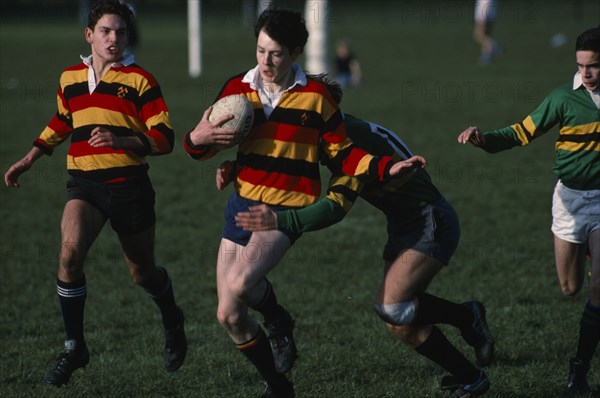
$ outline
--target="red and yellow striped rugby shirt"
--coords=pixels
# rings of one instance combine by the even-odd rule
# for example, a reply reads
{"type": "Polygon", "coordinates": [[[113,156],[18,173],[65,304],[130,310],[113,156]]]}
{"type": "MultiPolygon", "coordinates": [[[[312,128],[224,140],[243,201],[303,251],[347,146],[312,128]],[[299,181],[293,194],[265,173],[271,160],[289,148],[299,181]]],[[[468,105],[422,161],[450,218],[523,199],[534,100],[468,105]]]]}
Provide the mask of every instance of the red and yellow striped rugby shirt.
{"type": "MultiPolygon", "coordinates": [[[[319,199],[321,192],[319,161],[321,154],[340,163],[344,173],[354,176],[375,176],[382,180],[388,175],[392,162],[390,157],[375,157],[353,145],[347,137],[342,115],[337,105],[323,85],[309,78],[305,86],[297,85],[283,93],[279,102],[267,119],[264,113],[258,92],[243,80],[244,73],[230,79],[224,86],[217,99],[235,94],[244,94],[255,108],[254,124],[248,136],[239,144],[236,161],[237,167],[236,190],[242,197],[272,205],[281,205],[293,207],[302,207],[313,203],[319,199]]],[[[202,161],[211,157],[218,151],[209,146],[194,146],[187,133],[184,143],[185,149],[192,158],[202,161]]]]}
{"type": "Polygon", "coordinates": [[[150,73],[134,63],[124,66],[119,64],[113,65],[91,93],[88,84],[89,66],[83,63],[65,69],[61,75],[57,98],[58,108],[57,112],[39,137],[34,141],[34,145],[40,148],[47,154],[52,154],[54,148],[70,137],[71,141],[67,157],[67,167],[69,174],[83,176],[99,182],[119,182],[146,173],[148,166],[144,156],[168,154],[173,150],[174,134],[169,117],[169,113],[158,84],[150,73]],[[145,146],[140,151],[119,150],[107,147],[95,148],[88,144],[91,131],[98,126],[106,128],[118,136],[137,136],[145,146]]]}

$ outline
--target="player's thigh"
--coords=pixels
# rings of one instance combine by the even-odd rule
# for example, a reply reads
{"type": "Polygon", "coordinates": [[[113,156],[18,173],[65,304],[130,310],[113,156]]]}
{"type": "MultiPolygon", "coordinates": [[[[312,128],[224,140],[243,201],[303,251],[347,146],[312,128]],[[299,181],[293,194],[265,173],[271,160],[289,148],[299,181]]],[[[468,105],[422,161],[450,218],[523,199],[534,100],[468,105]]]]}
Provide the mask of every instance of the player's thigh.
{"type": "Polygon", "coordinates": [[[229,282],[238,289],[248,290],[262,283],[265,277],[279,262],[291,245],[290,240],[287,235],[280,231],[276,230],[269,231],[258,231],[253,233],[247,245],[241,248],[237,261],[230,265],[229,282]]]}
{"type": "Polygon", "coordinates": [[[245,274],[241,271],[250,267],[247,262],[247,247],[236,243],[226,238],[222,238],[219,249],[217,261],[216,276],[218,300],[218,317],[222,322],[231,323],[237,323],[236,319],[229,319],[239,316],[248,309],[247,301],[248,288],[243,279],[245,274]]]}
{"type": "Polygon", "coordinates": [[[63,212],[61,223],[61,251],[60,260],[61,268],[82,268],[85,257],[92,244],[102,229],[106,221],[105,216],[94,206],[88,202],[80,199],[73,199],[66,202],[63,212]]]}
{"type": "Polygon", "coordinates": [[[376,297],[376,302],[387,304],[395,303],[411,299],[418,294],[425,291],[433,278],[443,268],[443,264],[437,260],[418,251],[409,249],[402,252],[395,261],[388,266],[376,297]]]}
{"type": "Polygon", "coordinates": [[[235,271],[231,270],[240,257],[243,246],[237,244],[227,239],[221,239],[217,257],[216,274],[216,283],[219,307],[228,312],[231,310],[235,309],[239,302],[233,293],[228,282],[229,274],[235,271]]]}
{"type": "Polygon", "coordinates": [[[569,242],[560,238],[555,235],[554,242],[555,259],[557,274],[562,292],[566,295],[572,295],[578,292],[581,288],[583,284],[585,272],[584,266],[585,252],[586,244],[569,242]]]}

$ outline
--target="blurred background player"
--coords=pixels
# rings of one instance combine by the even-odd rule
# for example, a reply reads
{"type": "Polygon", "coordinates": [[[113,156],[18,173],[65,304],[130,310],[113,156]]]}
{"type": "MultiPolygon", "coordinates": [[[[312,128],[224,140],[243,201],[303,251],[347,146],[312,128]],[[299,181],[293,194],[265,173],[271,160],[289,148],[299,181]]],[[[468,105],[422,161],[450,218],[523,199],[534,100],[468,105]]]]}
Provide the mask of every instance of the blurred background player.
{"type": "MultiPolygon", "coordinates": [[[[472,397],[484,394],[491,387],[487,375],[475,366],[447,340],[442,331],[433,324],[441,323],[456,326],[467,343],[474,347],[478,366],[486,366],[493,360],[494,342],[486,322],[486,312],[483,304],[474,300],[460,305],[425,292],[431,281],[449,262],[458,244],[460,232],[458,218],[453,208],[433,184],[428,173],[424,170],[425,160],[419,156],[415,156],[396,134],[383,127],[345,114],[346,131],[351,140],[371,153],[405,161],[412,170],[405,179],[391,180],[383,184],[376,182],[363,183],[356,178],[344,175],[333,162],[326,162],[332,174],[327,196],[316,203],[302,209],[274,210],[265,205],[250,207],[249,211],[238,213],[236,220],[238,226],[250,231],[261,231],[274,229],[291,230],[299,233],[324,228],[341,220],[360,196],[385,214],[388,222],[388,240],[384,249],[384,278],[376,296],[374,310],[387,323],[388,330],[417,352],[436,363],[451,374],[442,378],[442,388],[452,391],[456,397],[472,397]]],[[[342,97],[342,88],[323,74],[313,78],[325,83],[338,104],[342,97]]],[[[217,185],[220,190],[234,177],[230,174],[236,169],[225,164],[218,170],[217,185]]]]}
{"type": "Polygon", "coordinates": [[[336,46],[334,61],[334,77],[343,88],[348,86],[353,87],[359,85],[362,77],[360,64],[354,53],[351,50],[349,44],[346,40],[340,40],[336,46]]]}
{"type": "Polygon", "coordinates": [[[498,14],[498,0],[475,0],[474,29],[474,39],[479,45],[481,50],[479,62],[483,65],[489,64],[495,57],[500,55],[502,51],[500,45],[492,38],[492,29],[498,14]]]}
{"type": "Polygon", "coordinates": [[[127,43],[129,26],[133,17],[130,9],[116,0],[100,0],[91,7],[85,39],[90,44],[92,54],[62,73],[57,99],[58,111],[25,157],[10,167],[4,176],[7,187],[18,187],[18,177],[31,168],[34,162],[44,154],[51,155],[56,146],[71,138],[67,159],[69,178],[67,185],[68,194],[61,223],[62,240],[57,281],[57,289],[66,335],[65,348],[45,377],[45,383],[58,386],[68,383],[74,370],[84,367],[89,363],[89,353],[84,336],[84,307],[87,295],[87,286],[83,268],[86,255],[108,219],[120,241],[131,276],[135,284],[144,288],[160,309],[165,333],[164,359],[166,370],[172,373],[182,365],[187,351],[183,313],[175,302],[171,280],[165,269],[156,266],[154,255],[155,220],[154,203],[155,194],[149,177],[145,156],[166,154],[172,152],[174,137],[167,108],[159,86],[150,73],[135,64],[133,55],[123,56],[127,43]]]}
{"type": "Polygon", "coordinates": [[[591,255],[591,275],[589,281],[589,299],[582,314],[576,355],[570,359],[570,370],[567,384],[569,392],[588,394],[590,390],[587,379],[590,363],[600,339],[600,34],[600,28],[593,28],[583,32],[576,40],[575,53],[578,70],[571,82],[554,89],[534,111],[521,122],[501,129],[482,133],[478,127],[469,127],[459,135],[458,142],[464,144],[469,143],[490,153],[494,153],[520,146],[526,146],[559,124],[559,136],[556,140],[554,174],[559,178],[554,190],[552,205],[552,227],[557,274],[562,292],[567,295],[574,295],[582,288],[585,278],[586,252],[591,255]]]}

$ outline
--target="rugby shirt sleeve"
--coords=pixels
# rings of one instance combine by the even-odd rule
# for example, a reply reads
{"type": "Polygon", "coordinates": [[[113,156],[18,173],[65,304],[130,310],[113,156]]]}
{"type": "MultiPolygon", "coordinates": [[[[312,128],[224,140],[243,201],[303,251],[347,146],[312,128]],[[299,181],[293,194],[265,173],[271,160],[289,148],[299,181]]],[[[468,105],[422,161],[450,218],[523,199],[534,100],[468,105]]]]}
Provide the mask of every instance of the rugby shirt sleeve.
{"type": "Polygon", "coordinates": [[[33,145],[41,149],[45,154],[50,155],[52,154],[55,147],[56,147],[66,140],[73,131],[72,116],[63,92],[62,80],[57,92],[57,111],[49,123],[39,136],[33,143],[33,145]]]}
{"type": "Polygon", "coordinates": [[[559,105],[552,94],[545,98],[543,102],[521,122],[493,131],[484,132],[486,143],[482,148],[489,153],[494,153],[506,150],[518,146],[525,146],[546,133],[560,121],[559,105]]]}
{"type": "Polygon", "coordinates": [[[150,155],[154,156],[167,154],[172,152],[174,144],[174,133],[171,123],[167,106],[162,95],[160,87],[156,81],[151,77],[146,82],[147,84],[140,92],[139,102],[138,106],[140,118],[147,128],[146,132],[136,135],[141,139],[144,144],[144,150],[136,151],[140,156],[150,155]]]}
{"type": "Polygon", "coordinates": [[[363,185],[358,179],[343,175],[335,176],[331,178],[327,196],[313,204],[299,209],[291,209],[277,212],[277,228],[280,230],[284,229],[299,233],[318,230],[328,227],[339,222],[347,215],[354,203],[363,185]]]}
{"type": "Polygon", "coordinates": [[[183,142],[184,148],[187,153],[192,159],[199,160],[205,160],[210,158],[214,156],[218,151],[217,149],[211,146],[207,145],[194,145],[190,137],[191,131],[185,134],[183,142]]]}

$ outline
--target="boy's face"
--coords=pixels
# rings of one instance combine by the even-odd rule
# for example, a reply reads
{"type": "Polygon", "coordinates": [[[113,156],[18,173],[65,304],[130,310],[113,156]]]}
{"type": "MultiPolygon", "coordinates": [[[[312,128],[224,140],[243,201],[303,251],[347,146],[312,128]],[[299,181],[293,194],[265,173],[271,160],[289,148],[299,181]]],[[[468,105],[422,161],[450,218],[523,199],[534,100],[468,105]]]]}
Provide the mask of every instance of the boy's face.
{"type": "Polygon", "coordinates": [[[264,82],[271,83],[282,84],[282,81],[288,73],[296,59],[300,53],[299,48],[292,53],[285,47],[281,45],[267,35],[264,31],[260,31],[257,40],[257,46],[256,55],[260,73],[264,82]]]}
{"type": "Polygon", "coordinates": [[[576,51],[576,59],[579,71],[581,75],[585,88],[592,91],[596,91],[600,89],[600,53],[592,51],[576,51]]]}
{"type": "Polygon", "coordinates": [[[120,60],[127,44],[128,34],[126,22],[120,16],[112,14],[104,14],[98,21],[93,30],[86,28],[85,33],[86,41],[91,44],[92,50],[92,54],[94,58],[98,57],[106,62],[114,63],[120,60]]]}

